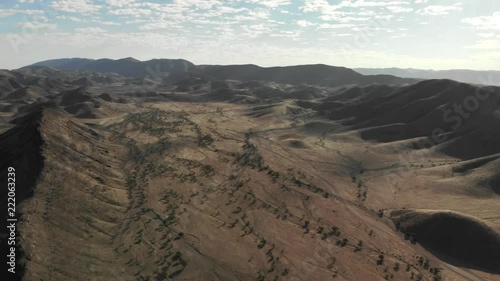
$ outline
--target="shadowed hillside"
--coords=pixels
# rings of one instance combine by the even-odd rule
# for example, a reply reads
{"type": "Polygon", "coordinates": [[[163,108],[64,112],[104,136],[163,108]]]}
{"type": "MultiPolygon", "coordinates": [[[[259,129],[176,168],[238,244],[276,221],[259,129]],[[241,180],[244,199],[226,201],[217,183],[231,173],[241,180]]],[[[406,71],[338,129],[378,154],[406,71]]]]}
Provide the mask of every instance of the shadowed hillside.
{"type": "MultiPolygon", "coordinates": [[[[13,120],[14,127],[0,135],[0,151],[2,156],[0,164],[1,173],[0,178],[3,182],[7,182],[7,171],[8,167],[14,167],[19,177],[17,180],[16,199],[20,202],[32,192],[39,174],[42,168],[43,159],[41,153],[43,142],[39,129],[39,124],[42,119],[44,106],[38,106],[26,115],[13,120]]],[[[2,205],[7,202],[6,197],[2,197],[2,205]]],[[[2,196],[7,195],[2,192],[2,196]]]]}
{"type": "Polygon", "coordinates": [[[455,265],[474,268],[500,274],[500,269],[499,265],[500,257],[500,235],[484,223],[474,218],[457,213],[442,211],[398,210],[400,211],[393,211],[391,216],[403,233],[414,235],[419,243],[441,258],[455,265]]]}
{"type": "Polygon", "coordinates": [[[496,129],[500,124],[500,112],[497,108],[500,104],[500,89],[494,87],[482,88],[449,80],[428,80],[409,86],[390,89],[385,86],[372,86],[361,88],[353,88],[338,95],[334,94],[327,98],[321,103],[304,105],[321,111],[331,119],[339,121],[351,129],[359,130],[363,139],[381,142],[392,142],[414,139],[412,145],[414,149],[424,149],[433,147],[449,155],[465,159],[469,159],[486,156],[500,152],[500,135],[496,129]]]}
{"type": "MultiPolygon", "coordinates": [[[[13,202],[7,200],[8,192],[1,192],[1,208],[6,211],[2,217],[2,235],[5,234],[0,241],[0,248],[4,253],[8,253],[9,245],[4,237],[9,237],[6,233],[6,223],[7,218],[14,219],[7,216],[7,207],[15,207],[16,213],[15,218],[20,218],[20,210],[23,202],[33,194],[38,179],[43,168],[44,160],[42,154],[44,143],[39,127],[43,117],[44,106],[39,106],[31,112],[24,116],[18,118],[13,121],[14,127],[0,135],[0,168],[0,181],[5,184],[5,188],[7,191],[7,180],[9,175],[14,175],[15,182],[15,205],[7,205],[7,202],[13,202]],[[10,168],[14,168],[13,172],[10,168]]],[[[17,265],[16,277],[9,280],[20,280],[24,272],[24,255],[21,251],[20,247],[16,247],[17,265]]],[[[2,259],[6,264],[5,255],[2,259]]]]}

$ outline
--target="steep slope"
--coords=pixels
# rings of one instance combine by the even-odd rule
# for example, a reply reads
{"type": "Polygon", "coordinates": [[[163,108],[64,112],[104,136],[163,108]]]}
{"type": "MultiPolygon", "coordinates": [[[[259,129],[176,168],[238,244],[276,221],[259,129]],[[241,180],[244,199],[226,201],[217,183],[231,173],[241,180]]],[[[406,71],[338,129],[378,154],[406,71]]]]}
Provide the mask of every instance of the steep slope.
{"type": "MultiPolygon", "coordinates": [[[[112,244],[128,204],[127,192],[124,186],[124,177],[120,159],[123,153],[119,146],[113,145],[106,140],[106,136],[78,122],[72,120],[65,114],[57,110],[42,110],[37,136],[43,140],[43,166],[33,196],[25,202],[25,206],[22,210],[22,220],[19,225],[21,246],[25,254],[26,269],[25,276],[26,280],[87,280],[94,275],[103,280],[111,280],[117,276],[115,258],[112,244]],[[81,276],[84,271],[86,277],[81,276]]],[[[11,162],[19,168],[17,176],[29,178],[30,172],[20,170],[22,165],[11,162]]],[[[18,153],[15,158],[26,159],[32,166],[34,161],[23,157],[18,153]]],[[[25,139],[33,142],[33,138],[26,138],[25,139]]],[[[35,121],[30,118],[30,124],[35,121]]]]}
{"type": "MultiPolygon", "coordinates": [[[[17,187],[16,192],[18,201],[21,201],[30,194],[42,167],[42,163],[41,150],[43,143],[39,130],[39,123],[42,118],[43,108],[49,105],[41,105],[36,107],[29,113],[12,121],[15,126],[0,136],[0,150],[2,157],[0,165],[1,174],[0,175],[0,180],[7,183],[7,167],[14,167],[20,176],[17,180],[17,187]]],[[[6,197],[2,197],[2,205],[7,203],[6,197]]],[[[2,196],[7,195],[2,192],[2,196]]]]}
{"type": "MultiPolygon", "coordinates": [[[[7,191],[7,182],[14,183],[14,191],[15,205],[6,206],[8,202],[13,203],[7,200],[8,192],[1,192],[1,208],[6,211],[2,217],[1,229],[0,249],[6,253],[10,252],[6,237],[10,237],[6,227],[7,219],[13,219],[7,215],[7,207],[14,207],[16,211],[16,218],[19,218],[19,211],[23,203],[28,197],[32,195],[38,178],[43,168],[44,160],[42,156],[42,151],[44,142],[39,129],[39,125],[43,117],[43,106],[39,106],[30,113],[13,121],[14,127],[0,135],[0,153],[2,156],[0,159],[0,178],[1,182],[5,183],[7,191]],[[7,181],[7,177],[15,179],[15,182],[7,181]]],[[[23,257],[19,247],[16,248],[17,263],[16,278],[11,280],[20,280],[23,273],[23,257]]],[[[5,265],[7,261],[5,254],[2,259],[5,265]]]]}

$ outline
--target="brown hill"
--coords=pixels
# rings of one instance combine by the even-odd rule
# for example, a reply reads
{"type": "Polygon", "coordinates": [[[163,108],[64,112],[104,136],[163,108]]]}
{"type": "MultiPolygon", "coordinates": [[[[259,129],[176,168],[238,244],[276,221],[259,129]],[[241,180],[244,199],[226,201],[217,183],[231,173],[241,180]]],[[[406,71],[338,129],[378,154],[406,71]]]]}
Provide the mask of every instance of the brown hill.
{"type": "MultiPolygon", "coordinates": [[[[210,78],[202,72],[182,73],[173,80],[148,78],[154,85],[144,84],[142,77],[133,79],[87,71],[53,71],[33,68],[34,73],[13,72],[12,77],[30,89],[44,89],[39,94],[50,98],[53,106],[43,105],[34,98],[35,92],[14,90],[4,94],[17,99],[2,99],[0,117],[0,147],[6,156],[1,165],[19,165],[20,199],[32,189],[34,194],[20,205],[19,240],[26,266],[24,280],[301,280],[453,280],[496,281],[499,275],[494,268],[500,225],[498,135],[498,93],[495,88],[480,88],[451,81],[427,81],[409,86],[383,85],[378,84],[332,87],[341,73],[352,74],[349,70],[316,66],[250,70],[254,67],[230,68],[207,68],[217,74],[210,78]],[[492,95],[456,127],[442,118],[443,110],[487,89],[492,95]],[[419,147],[441,125],[447,140],[419,147]],[[76,88],[69,83],[79,79],[92,82],[92,86],[76,88]],[[240,78],[257,79],[248,81],[214,77],[234,74],[240,78]],[[324,85],[310,85],[286,80],[300,78],[300,69],[303,81],[324,85]],[[339,76],[315,73],[323,69],[339,76]],[[266,81],[262,73],[269,73],[274,81],[266,81]]],[[[124,59],[119,65],[137,64],[138,60],[124,59]]]]}
{"type": "Polygon", "coordinates": [[[39,87],[28,86],[14,91],[8,94],[3,98],[6,100],[22,100],[28,102],[43,101],[47,101],[46,97],[48,94],[45,90],[39,87]]]}
{"type": "Polygon", "coordinates": [[[469,159],[486,156],[500,152],[500,148],[496,145],[500,140],[500,136],[494,128],[500,126],[500,120],[495,113],[500,103],[500,90],[496,88],[482,88],[449,80],[429,80],[405,87],[393,88],[381,87],[383,94],[376,94],[380,91],[377,86],[350,89],[338,95],[334,94],[324,99],[325,103],[309,105],[315,109],[320,110],[334,120],[338,120],[351,129],[360,130],[361,136],[366,140],[375,140],[381,142],[392,142],[417,138],[423,138],[413,144],[414,149],[423,149],[437,146],[436,149],[449,155],[465,159],[469,159]],[[455,111],[455,105],[461,105],[463,112],[455,111]],[[475,96],[487,96],[487,101],[482,101],[475,96]],[[467,101],[473,105],[466,105],[467,101]],[[466,110],[472,106],[473,110],[466,110]],[[474,141],[475,145],[471,146],[474,141]]]}
{"type": "Polygon", "coordinates": [[[7,92],[13,91],[13,90],[21,88],[22,86],[17,80],[15,76],[10,72],[5,70],[1,70],[0,73],[0,94],[7,92]]]}

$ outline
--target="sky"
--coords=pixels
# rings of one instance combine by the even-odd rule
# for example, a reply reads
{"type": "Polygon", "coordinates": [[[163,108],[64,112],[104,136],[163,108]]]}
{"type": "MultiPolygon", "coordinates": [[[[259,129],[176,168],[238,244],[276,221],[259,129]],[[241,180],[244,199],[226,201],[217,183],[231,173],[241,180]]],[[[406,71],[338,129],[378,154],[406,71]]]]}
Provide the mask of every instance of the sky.
{"type": "Polygon", "coordinates": [[[432,69],[455,69],[500,70],[500,1],[494,0],[305,0],[138,0],[0,0],[0,68],[11,69],[50,59],[72,57],[117,59],[127,57],[145,60],[156,58],[182,58],[197,64],[255,64],[263,66],[278,66],[319,63],[352,68],[359,67],[381,68],[390,67],[432,69]]]}

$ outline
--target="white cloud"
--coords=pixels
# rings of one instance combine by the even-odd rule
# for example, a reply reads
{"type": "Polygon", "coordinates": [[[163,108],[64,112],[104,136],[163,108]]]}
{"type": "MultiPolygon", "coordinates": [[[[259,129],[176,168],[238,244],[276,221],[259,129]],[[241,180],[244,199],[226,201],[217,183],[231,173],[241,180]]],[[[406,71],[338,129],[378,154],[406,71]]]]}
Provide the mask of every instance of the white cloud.
{"type": "Polygon", "coordinates": [[[74,16],[62,15],[58,15],[54,17],[59,20],[63,20],[68,21],[79,23],[93,23],[103,25],[120,25],[122,24],[118,22],[104,21],[99,17],[94,17],[90,18],[88,17],[74,16]]]}
{"type": "Polygon", "coordinates": [[[344,0],[337,4],[331,4],[326,0],[306,0],[304,4],[300,9],[305,13],[312,12],[318,12],[322,15],[318,17],[324,21],[335,22],[334,24],[326,24],[318,26],[321,28],[334,28],[349,27],[355,30],[365,30],[367,25],[376,24],[385,26],[389,24],[395,16],[395,14],[412,12],[414,8],[408,7],[411,2],[402,0],[395,1],[391,0],[370,1],[364,0],[344,0]]]}
{"type": "Polygon", "coordinates": [[[413,8],[397,6],[390,6],[386,7],[390,12],[395,13],[407,13],[413,11],[413,8]]]}
{"type": "Polygon", "coordinates": [[[299,31],[278,31],[280,32],[270,34],[270,37],[274,37],[278,38],[295,40],[296,41],[300,39],[301,32],[299,31]]]}
{"type": "MultiPolygon", "coordinates": [[[[21,47],[21,51],[25,51],[22,56],[17,55],[6,40],[0,40],[0,48],[4,50],[3,65],[9,68],[19,67],[47,57],[51,57],[55,54],[60,57],[78,57],[100,58],[104,57],[117,58],[132,56],[142,60],[165,56],[174,57],[181,57],[198,64],[236,64],[253,63],[265,66],[320,63],[353,67],[402,67],[448,69],[466,67],[472,69],[498,68],[498,61],[500,57],[500,52],[494,50],[490,52],[481,52],[477,55],[472,55],[468,57],[451,55],[437,59],[423,55],[404,55],[389,51],[367,50],[351,46],[341,46],[346,39],[352,42],[351,35],[341,32],[335,33],[337,29],[321,31],[325,34],[314,43],[321,42],[324,47],[313,44],[306,46],[295,44],[290,44],[279,46],[259,40],[259,42],[243,36],[239,31],[235,31],[238,40],[232,38],[216,40],[212,37],[199,38],[189,33],[151,32],[147,31],[123,33],[98,32],[94,33],[37,33],[21,47]]],[[[282,37],[284,41],[288,35],[293,40],[293,32],[276,32],[271,36],[282,37]]]]}
{"type": "Polygon", "coordinates": [[[348,16],[355,14],[351,12],[337,11],[333,10],[331,11],[322,13],[322,14],[319,18],[325,21],[336,21],[348,16]]]}
{"type": "Polygon", "coordinates": [[[296,22],[298,26],[303,27],[307,27],[316,25],[317,24],[304,20],[300,20],[296,22]]]}
{"type": "Polygon", "coordinates": [[[356,12],[356,15],[359,16],[374,16],[378,14],[375,11],[371,10],[363,10],[359,12],[356,12]]]}
{"type": "Polygon", "coordinates": [[[323,8],[328,7],[331,5],[325,0],[306,0],[304,4],[301,8],[304,12],[312,12],[321,11],[323,8]]]}
{"type": "Polygon", "coordinates": [[[324,24],[320,24],[318,28],[323,29],[330,29],[347,28],[351,28],[355,26],[356,25],[350,24],[336,24],[322,23],[324,24]]]}
{"type": "Polygon", "coordinates": [[[288,0],[247,0],[244,2],[248,2],[265,6],[265,7],[274,8],[291,4],[292,3],[288,0]]]}
{"type": "Polygon", "coordinates": [[[136,2],[135,0],[106,0],[106,3],[111,6],[118,7],[126,7],[136,2]]]}
{"type": "Polygon", "coordinates": [[[176,4],[187,7],[191,7],[193,6],[197,8],[197,9],[201,9],[205,10],[210,9],[216,5],[222,4],[222,2],[218,0],[174,0],[173,3],[176,4]]]}
{"type": "Polygon", "coordinates": [[[82,33],[86,34],[91,33],[103,33],[107,31],[101,28],[95,27],[87,27],[85,28],[76,28],[75,31],[77,33],[82,33]]]}
{"type": "Polygon", "coordinates": [[[417,11],[418,14],[424,15],[437,16],[450,14],[452,12],[460,12],[463,10],[462,5],[461,3],[457,3],[449,6],[439,5],[431,5],[417,11]]]}
{"type": "Polygon", "coordinates": [[[71,16],[63,15],[59,15],[55,17],[57,18],[55,19],[64,20],[75,22],[88,22],[80,17],[71,16]]]}
{"type": "Polygon", "coordinates": [[[247,15],[236,15],[228,18],[228,19],[237,21],[241,21],[252,20],[250,21],[257,20],[264,20],[269,19],[271,15],[269,11],[265,9],[253,9],[255,10],[250,10],[247,15]]]}
{"type": "Polygon", "coordinates": [[[385,7],[407,5],[411,2],[399,0],[401,1],[386,0],[372,1],[359,0],[355,1],[349,0],[344,0],[338,4],[334,5],[329,4],[329,2],[325,0],[306,0],[304,4],[301,8],[304,12],[315,12],[315,11],[327,13],[333,10],[338,10],[344,8],[353,8],[376,7],[385,7]]]}
{"type": "Polygon", "coordinates": [[[109,9],[108,14],[113,15],[126,15],[138,17],[143,16],[151,15],[152,13],[153,12],[149,9],[133,8],[125,8],[121,9],[116,9],[110,10],[109,9]]]}
{"type": "Polygon", "coordinates": [[[57,0],[59,1],[52,2],[50,5],[51,8],[55,10],[63,12],[80,13],[94,13],[98,11],[103,7],[95,4],[94,5],[92,1],[88,0],[57,0]]]}
{"type": "Polygon", "coordinates": [[[106,25],[110,26],[112,25],[117,26],[121,25],[121,23],[109,21],[103,21],[99,19],[95,19],[91,21],[91,22],[103,25],[106,25]]]}
{"type": "Polygon", "coordinates": [[[18,27],[23,29],[26,30],[48,29],[52,30],[56,28],[57,26],[58,25],[44,22],[20,22],[16,24],[18,27]]]}
{"type": "Polygon", "coordinates": [[[483,50],[488,49],[500,49],[500,40],[490,39],[486,40],[481,40],[477,42],[473,45],[466,46],[465,48],[470,49],[479,49],[483,50]]]}
{"type": "Polygon", "coordinates": [[[11,16],[19,14],[28,15],[42,14],[44,12],[40,10],[27,10],[9,9],[0,9],[0,18],[5,17],[11,16]]]}
{"type": "Polygon", "coordinates": [[[495,37],[495,33],[479,33],[477,34],[479,37],[486,38],[490,38],[495,37]]]}
{"type": "Polygon", "coordinates": [[[176,22],[165,20],[156,20],[158,21],[149,22],[139,27],[139,30],[150,30],[169,29],[180,28],[180,25],[176,22]]]}
{"type": "Polygon", "coordinates": [[[219,7],[215,10],[210,11],[213,12],[217,12],[220,14],[230,14],[239,13],[245,11],[247,12],[250,11],[249,9],[245,8],[237,8],[226,6],[221,6],[223,7],[219,7]]]}
{"type": "Polygon", "coordinates": [[[473,17],[462,19],[462,22],[467,24],[478,30],[500,30],[500,12],[496,12],[492,14],[494,15],[488,16],[473,17]]]}
{"type": "MultiPolygon", "coordinates": [[[[426,33],[437,18],[433,17],[422,17],[416,24],[409,13],[417,13],[421,15],[437,16],[465,10],[469,7],[465,4],[445,5],[445,1],[409,0],[181,0],[12,0],[17,3],[46,2],[46,11],[58,11],[52,18],[79,27],[67,34],[54,31],[44,31],[58,28],[51,21],[35,23],[30,19],[19,19],[17,27],[40,29],[45,32],[35,32],[34,40],[23,44],[30,45],[28,49],[45,48],[47,53],[59,56],[112,56],[117,55],[138,57],[151,55],[162,56],[166,53],[188,59],[197,58],[196,63],[213,59],[215,63],[234,63],[239,62],[284,64],[293,61],[294,64],[316,62],[343,64],[351,67],[360,64],[399,66],[403,64],[415,63],[414,67],[428,63],[452,64],[444,59],[440,61],[425,60],[426,48],[415,48],[406,50],[412,57],[399,57],[407,61],[391,60],[390,55],[398,56],[406,52],[398,49],[398,44],[415,44],[414,38],[420,38],[426,44],[435,43],[437,51],[444,46],[439,42],[433,42],[434,34],[426,33]],[[343,60],[339,57],[325,57],[316,55],[323,52],[336,53],[335,42],[344,43],[353,49],[352,61],[343,60]],[[106,31],[108,25],[124,25],[123,32],[106,31]],[[393,47],[387,56],[379,53],[393,47]],[[50,34],[52,42],[42,37],[50,34]],[[298,12],[294,11],[295,3],[299,3],[298,12]],[[146,50],[142,50],[143,45],[147,45],[146,50]],[[386,48],[380,45],[387,43],[386,48]]],[[[500,32],[500,11],[489,16],[464,18],[460,26],[460,19],[455,18],[440,27],[461,34],[470,46],[457,45],[452,49],[473,54],[490,50],[497,50],[500,32]]],[[[10,9],[0,9],[0,18],[20,14],[42,15],[44,11],[22,10],[18,7],[31,7],[19,4],[10,9]]],[[[20,32],[10,20],[1,25],[13,27],[11,32],[20,32]]],[[[473,57],[461,57],[452,63],[458,65],[473,57]]],[[[454,52],[443,52],[444,57],[452,57],[454,52]]],[[[485,66],[495,64],[484,59],[485,66]]],[[[5,55],[6,61],[12,59],[5,55]]],[[[474,16],[474,11],[467,13],[474,16]]],[[[447,1],[453,3],[462,1],[447,1]]]]}
{"type": "Polygon", "coordinates": [[[347,1],[345,0],[340,3],[341,8],[342,7],[384,7],[393,6],[406,5],[410,3],[407,1],[366,1],[362,0],[354,1],[347,1]]]}
{"type": "Polygon", "coordinates": [[[409,37],[409,34],[407,33],[398,33],[400,34],[392,35],[388,38],[395,39],[404,38],[409,37]]]}

